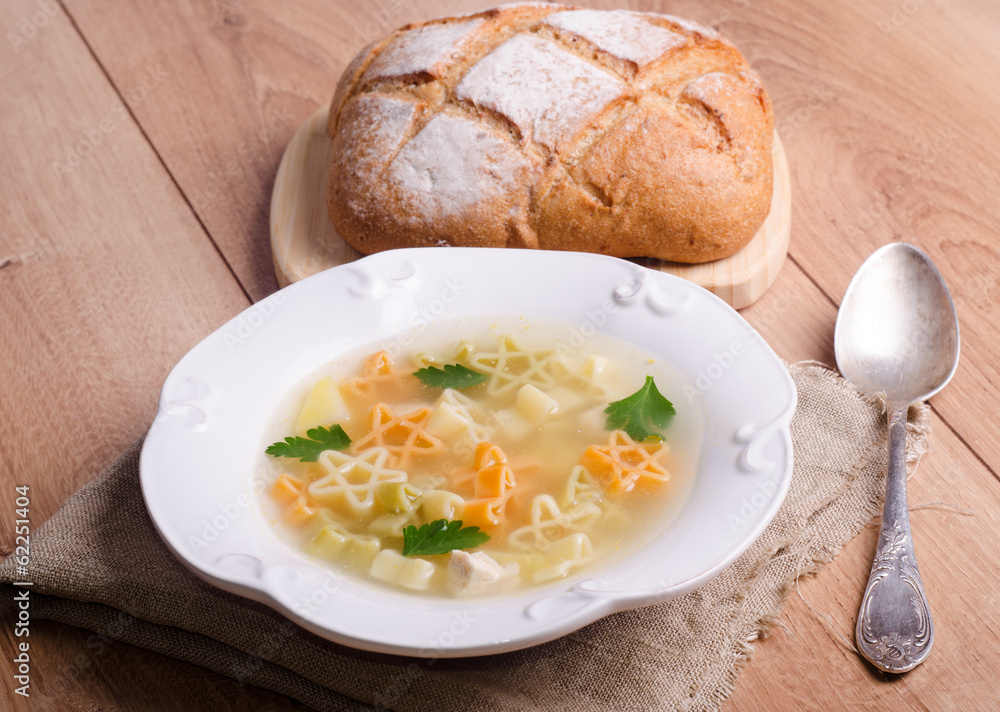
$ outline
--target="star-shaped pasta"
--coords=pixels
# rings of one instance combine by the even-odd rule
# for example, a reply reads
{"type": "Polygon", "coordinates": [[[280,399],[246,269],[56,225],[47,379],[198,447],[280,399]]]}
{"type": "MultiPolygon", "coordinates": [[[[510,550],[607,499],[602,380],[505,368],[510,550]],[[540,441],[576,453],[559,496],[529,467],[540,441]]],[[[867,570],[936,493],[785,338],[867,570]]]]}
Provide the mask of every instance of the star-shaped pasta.
{"type": "Polygon", "coordinates": [[[548,558],[555,561],[553,565],[535,572],[532,578],[533,582],[538,583],[566,576],[571,568],[588,563],[593,557],[594,553],[592,544],[589,538],[585,533],[577,532],[552,542],[546,553],[548,558]]]}
{"type": "MultiPolygon", "coordinates": [[[[448,479],[452,489],[463,490],[470,493],[474,491],[477,476],[479,468],[474,457],[473,463],[456,468],[449,474],[448,479]]],[[[519,455],[506,459],[506,463],[513,473],[515,480],[522,475],[530,476],[541,468],[541,462],[536,458],[529,455],[519,455]]]]}
{"type": "Polygon", "coordinates": [[[465,365],[469,364],[469,359],[475,351],[473,344],[467,341],[461,341],[452,352],[451,358],[443,362],[438,358],[431,354],[424,352],[418,353],[413,356],[412,360],[416,368],[420,369],[435,366],[439,367],[444,363],[449,363],[456,362],[465,365]]]}
{"type": "Polygon", "coordinates": [[[582,395],[602,398],[607,395],[608,389],[604,382],[607,376],[608,364],[608,358],[592,354],[588,356],[580,368],[574,372],[564,365],[565,372],[563,378],[564,382],[582,395]]]}
{"type": "Polygon", "coordinates": [[[637,443],[625,431],[615,430],[610,434],[607,446],[589,446],[578,463],[584,467],[610,492],[626,492],[632,490],[640,480],[649,480],[654,484],[664,483],[670,480],[670,474],[662,464],[669,452],[669,447],[665,442],[647,443],[637,443]]]}
{"type": "Polygon", "coordinates": [[[462,506],[462,519],[465,526],[473,525],[483,527],[496,526],[500,524],[508,500],[515,483],[514,473],[503,451],[497,446],[488,442],[482,442],[477,445],[474,458],[476,470],[474,477],[474,486],[475,498],[464,502],[462,506]]]}
{"type": "Polygon", "coordinates": [[[576,503],[595,502],[602,498],[589,471],[583,465],[576,465],[572,469],[559,501],[563,508],[567,508],[576,503]]]}
{"type": "Polygon", "coordinates": [[[343,391],[346,398],[357,403],[369,403],[376,399],[395,400],[409,398],[418,391],[420,383],[410,373],[396,370],[392,359],[387,351],[380,351],[365,357],[362,376],[344,381],[343,391]]]}
{"type": "Polygon", "coordinates": [[[478,422],[481,409],[476,405],[474,401],[457,390],[449,388],[444,391],[435,404],[434,413],[427,425],[428,432],[454,443],[463,441],[474,445],[487,439],[489,435],[487,428],[478,422]]]}
{"type": "Polygon", "coordinates": [[[553,542],[579,530],[586,528],[601,516],[603,510],[594,502],[582,502],[573,505],[563,512],[553,496],[541,493],[533,498],[531,506],[531,523],[514,530],[509,536],[510,545],[527,550],[533,549],[541,551],[548,549],[553,542]]]}
{"type": "Polygon", "coordinates": [[[379,402],[370,411],[371,428],[368,434],[352,443],[351,452],[359,453],[371,448],[383,449],[389,453],[389,466],[406,469],[413,458],[436,454],[444,451],[445,447],[441,440],[426,431],[426,426],[433,413],[431,408],[421,408],[410,413],[398,416],[389,405],[379,402]]]}
{"type": "Polygon", "coordinates": [[[286,474],[281,474],[272,485],[270,491],[272,498],[283,505],[283,515],[286,522],[292,525],[301,525],[313,518],[317,510],[317,505],[308,494],[306,481],[286,474]]]}
{"type": "Polygon", "coordinates": [[[308,488],[309,493],[317,500],[325,504],[333,506],[343,503],[349,507],[353,514],[360,515],[369,512],[375,500],[376,486],[382,482],[404,482],[408,479],[406,473],[400,470],[387,468],[387,464],[390,454],[385,448],[373,447],[356,456],[333,450],[324,451],[318,458],[319,465],[325,469],[327,474],[312,482],[308,488]]]}
{"type": "Polygon", "coordinates": [[[473,368],[489,375],[490,379],[487,385],[487,393],[491,396],[505,394],[530,384],[544,390],[551,388],[556,382],[555,374],[562,368],[560,358],[554,349],[529,350],[520,348],[509,335],[499,339],[497,352],[477,352],[471,358],[471,364],[473,368]]]}

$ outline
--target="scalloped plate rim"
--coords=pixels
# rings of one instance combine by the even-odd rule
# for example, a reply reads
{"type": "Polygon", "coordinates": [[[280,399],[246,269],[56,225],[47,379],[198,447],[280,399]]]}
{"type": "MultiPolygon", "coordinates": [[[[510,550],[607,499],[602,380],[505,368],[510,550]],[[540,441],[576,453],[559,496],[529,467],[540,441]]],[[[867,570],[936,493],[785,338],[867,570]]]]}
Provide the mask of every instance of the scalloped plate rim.
{"type": "MultiPolygon", "coordinates": [[[[161,422],[186,403],[168,400],[167,391],[181,380],[192,377],[187,368],[221,339],[232,326],[269,298],[309,285],[323,283],[341,273],[395,258],[413,258],[418,265],[436,262],[441,253],[449,253],[446,259],[490,259],[486,253],[494,253],[500,262],[516,259],[545,263],[550,260],[606,263],[609,272],[616,268],[644,274],[654,283],[663,283],[693,295],[696,302],[721,305],[758,340],[757,347],[770,359],[769,367],[779,368],[786,388],[778,415],[770,423],[785,455],[777,466],[776,488],[766,505],[759,508],[750,526],[723,559],[707,562],[703,570],[658,588],[612,591],[602,596],[576,592],[581,582],[600,578],[601,570],[574,579],[573,585],[552,593],[553,585],[502,600],[491,599],[481,602],[461,600],[458,607],[487,610],[522,602],[521,611],[538,601],[559,597],[576,598],[584,603],[570,606],[555,620],[542,621],[528,634],[506,636],[500,630],[432,648],[432,658],[491,654],[519,649],[551,640],[614,612],[649,605],[682,595],[716,577],[754,543],[776,514],[788,490],[793,464],[792,444],[789,427],[798,398],[790,375],[768,344],[728,304],[706,290],[680,278],[647,269],[621,259],[589,253],[557,253],[533,250],[496,250],[488,248],[411,248],[380,253],[316,274],[292,285],[246,309],[189,350],[165,378],[158,415],[143,444],[140,462],[140,476],[144,500],[156,530],[171,552],[195,575],[224,590],[268,605],[311,632],[347,646],[378,652],[426,657],[426,640],[419,645],[390,635],[372,633],[360,636],[317,621],[295,610],[281,599],[284,591],[245,579],[193,558],[185,546],[176,545],[169,515],[165,515],[153,484],[162,474],[161,464],[153,460],[154,450],[165,433],[161,422]]],[[[367,592],[376,592],[363,584],[346,584],[367,592]]],[[[642,549],[624,561],[642,560],[642,549]]],[[[308,570],[308,563],[300,559],[294,564],[308,570]]],[[[642,291],[645,278],[641,278],[636,294],[642,291]]]]}

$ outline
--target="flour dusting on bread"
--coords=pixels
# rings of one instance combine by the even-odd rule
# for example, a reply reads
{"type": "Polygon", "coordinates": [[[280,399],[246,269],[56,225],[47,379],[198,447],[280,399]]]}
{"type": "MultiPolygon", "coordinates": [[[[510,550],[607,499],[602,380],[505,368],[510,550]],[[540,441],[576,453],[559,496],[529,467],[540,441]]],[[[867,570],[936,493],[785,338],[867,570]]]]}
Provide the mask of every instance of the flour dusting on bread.
{"type": "Polygon", "coordinates": [[[386,77],[403,76],[421,73],[434,74],[435,67],[444,62],[457,53],[465,40],[473,35],[483,23],[483,19],[473,19],[468,21],[454,24],[437,24],[423,26],[399,36],[384,49],[368,68],[363,76],[364,81],[386,77]]]}
{"type": "Polygon", "coordinates": [[[331,110],[330,133],[334,143],[327,204],[334,226],[349,244],[366,253],[399,247],[440,244],[582,250],[622,256],[642,256],[698,263],[731,255],[749,241],[766,218],[771,203],[773,117],[770,102],[757,77],[738,51],[711,28],[673,16],[619,10],[606,12],[544,3],[522,3],[411,25],[363,50],[339,85],[331,110]]]}
{"type": "Polygon", "coordinates": [[[544,18],[547,25],[579,35],[600,49],[614,56],[633,62],[642,67],[656,60],[673,49],[684,45],[689,41],[686,37],[657,26],[643,19],[641,15],[623,10],[609,11],[580,10],[559,12],[544,18]]]}
{"type": "Polygon", "coordinates": [[[519,129],[524,136],[553,150],[573,137],[586,121],[623,93],[625,86],[619,79],[552,42],[529,34],[517,34],[473,66],[456,88],[456,95],[508,117],[519,129]]]}
{"type": "Polygon", "coordinates": [[[500,199],[518,189],[530,161],[509,142],[491,134],[476,122],[463,117],[439,113],[403,148],[390,165],[388,179],[399,187],[404,202],[413,213],[413,219],[426,220],[457,215],[489,199],[500,199]]]}

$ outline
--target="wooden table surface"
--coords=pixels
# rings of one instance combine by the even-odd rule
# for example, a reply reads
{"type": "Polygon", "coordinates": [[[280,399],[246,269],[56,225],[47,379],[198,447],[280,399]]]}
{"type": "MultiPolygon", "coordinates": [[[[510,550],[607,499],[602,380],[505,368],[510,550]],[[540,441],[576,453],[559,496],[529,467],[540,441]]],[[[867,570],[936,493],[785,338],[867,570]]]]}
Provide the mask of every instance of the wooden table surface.
{"type": "MultiPolygon", "coordinates": [[[[5,555],[14,548],[15,485],[31,485],[31,523],[36,528],[71,494],[145,431],[155,414],[159,387],[169,370],[190,347],[240,311],[276,289],[268,245],[268,198],[282,150],[299,124],[331,96],[338,74],[360,46],[408,21],[484,7],[485,2],[195,0],[184,2],[69,0],[6,0],[0,5],[2,106],[0,110],[0,449],[0,545],[5,555]]],[[[1000,183],[996,162],[1000,154],[1000,4],[986,0],[888,0],[882,3],[785,0],[693,0],[626,2],[610,0],[591,4],[669,11],[718,27],[743,50],[770,92],[791,166],[794,207],[790,256],[770,293],[744,313],[784,359],[831,362],[835,311],[854,271],[872,250],[890,241],[911,241],[929,252],[947,279],[961,315],[962,363],[950,386],[933,399],[932,447],[911,479],[910,505],[936,504],[913,511],[914,539],[938,630],[929,661],[907,675],[886,679],[847,648],[875,545],[876,529],[871,526],[842,549],[835,561],[791,592],[780,623],[756,648],[725,710],[843,709],[984,710],[1000,706],[1000,575],[1000,440],[996,419],[1000,306],[1000,183]]],[[[31,700],[13,695],[14,639],[8,619],[3,627],[0,689],[16,710],[282,710],[303,707],[290,700],[124,644],[104,644],[85,630],[33,621],[31,700]]]]}

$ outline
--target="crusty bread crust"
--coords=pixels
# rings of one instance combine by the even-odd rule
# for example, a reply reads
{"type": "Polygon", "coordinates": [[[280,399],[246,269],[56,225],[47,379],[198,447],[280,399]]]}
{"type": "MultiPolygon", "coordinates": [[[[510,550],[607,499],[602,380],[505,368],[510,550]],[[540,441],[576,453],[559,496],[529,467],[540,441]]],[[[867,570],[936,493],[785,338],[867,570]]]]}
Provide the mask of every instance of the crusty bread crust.
{"type": "Polygon", "coordinates": [[[771,198],[773,115],[768,95],[739,52],[713,30],[672,16],[624,11],[600,12],[544,3],[528,3],[409,25],[361,50],[342,75],[332,102],[328,131],[334,143],[327,204],[334,226],[347,242],[365,254],[393,248],[432,245],[515,247],[588,251],[625,257],[644,256],[692,264],[727,257],[749,242],[767,217],[771,198]]]}

